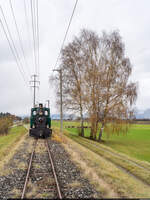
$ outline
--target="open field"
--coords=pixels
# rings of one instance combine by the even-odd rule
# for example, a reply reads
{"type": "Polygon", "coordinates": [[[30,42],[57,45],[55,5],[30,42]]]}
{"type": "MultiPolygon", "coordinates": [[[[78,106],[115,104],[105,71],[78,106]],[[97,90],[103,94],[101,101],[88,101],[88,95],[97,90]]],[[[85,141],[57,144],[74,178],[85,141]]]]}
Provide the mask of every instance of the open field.
{"type": "MultiPolygon", "coordinates": [[[[134,124],[126,135],[112,135],[108,138],[106,134],[104,132],[102,139],[106,141],[102,144],[113,149],[119,152],[121,152],[130,156],[137,159],[150,162],[150,125],[143,124],[145,125],[138,124],[134,124]]],[[[72,135],[78,135],[78,131],[77,128],[66,128],[65,130],[70,131],[68,132],[72,135]]],[[[64,123],[64,127],[70,125],[79,126],[79,123],[77,122],[71,122],[65,121],[64,123]]],[[[52,126],[58,127],[59,125],[59,121],[52,121],[52,126]]],[[[89,137],[90,133],[90,129],[85,129],[85,136],[88,137],[89,137]]]]}
{"type": "Polygon", "coordinates": [[[6,135],[1,135],[0,138],[0,161],[3,160],[4,157],[10,153],[12,149],[16,144],[19,140],[20,142],[21,137],[25,135],[24,134],[28,131],[27,130],[25,127],[21,126],[17,126],[13,127],[10,129],[8,134],[6,135]]]}

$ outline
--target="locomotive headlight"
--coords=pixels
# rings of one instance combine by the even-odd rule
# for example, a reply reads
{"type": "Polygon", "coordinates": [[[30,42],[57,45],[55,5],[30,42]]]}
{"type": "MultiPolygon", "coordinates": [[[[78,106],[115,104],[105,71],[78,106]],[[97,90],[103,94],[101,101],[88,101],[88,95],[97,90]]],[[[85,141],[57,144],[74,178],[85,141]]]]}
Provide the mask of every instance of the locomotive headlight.
{"type": "Polygon", "coordinates": [[[43,112],[39,112],[39,115],[43,115],[43,112]]]}

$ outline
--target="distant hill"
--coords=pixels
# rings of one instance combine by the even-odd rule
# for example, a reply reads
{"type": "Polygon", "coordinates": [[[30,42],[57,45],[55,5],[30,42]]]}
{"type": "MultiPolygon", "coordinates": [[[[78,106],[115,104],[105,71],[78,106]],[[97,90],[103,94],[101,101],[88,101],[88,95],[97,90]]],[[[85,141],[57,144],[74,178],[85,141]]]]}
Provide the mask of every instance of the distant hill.
{"type": "MultiPolygon", "coordinates": [[[[137,110],[135,114],[136,119],[150,119],[150,109],[147,109],[143,111],[139,110],[137,110]]],[[[64,114],[63,119],[65,120],[69,119],[73,119],[73,120],[77,118],[77,116],[73,115],[64,114]]],[[[60,120],[60,115],[58,114],[52,114],[51,116],[52,120],[60,120]]],[[[87,118],[86,114],[84,117],[87,118]]]]}
{"type": "MultiPolygon", "coordinates": [[[[135,114],[136,119],[150,119],[150,109],[147,109],[143,111],[139,110],[137,110],[135,114]]],[[[73,119],[73,120],[77,118],[78,117],[73,114],[72,115],[70,114],[64,114],[63,118],[64,120],[71,119],[69,120],[73,119]]],[[[54,120],[60,120],[60,114],[51,114],[51,119],[54,120]]],[[[22,115],[21,118],[24,119],[26,117],[31,117],[28,115],[22,115]]],[[[83,117],[87,118],[87,115],[86,115],[83,117]]]]}
{"type": "Polygon", "coordinates": [[[150,119],[150,109],[146,109],[145,111],[139,111],[141,110],[136,111],[135,115],[136,119],[150,119]]]}
{"type": "MultiPolygon", "coordinates": [[[[69,114],[64,114],[63,117],[64,120],[70,120],[68,119],[72,120],[76,119],[76,116],[72,114],[68,115],[69,114]]],[[[51,119],[54,120],[60,120],[60,114],[51,114],[51,119]]]]}

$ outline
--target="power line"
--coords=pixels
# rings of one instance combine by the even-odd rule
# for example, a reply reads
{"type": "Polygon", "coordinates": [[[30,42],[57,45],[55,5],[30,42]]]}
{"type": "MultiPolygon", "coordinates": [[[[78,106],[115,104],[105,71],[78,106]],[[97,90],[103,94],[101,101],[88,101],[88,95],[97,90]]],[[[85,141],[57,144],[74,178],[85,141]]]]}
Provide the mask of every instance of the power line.
{"type": "Polygon", "coordinates": [[[9,46],[14,57],[17,64],[19,70],[27,87],[28,87],[26,80],[24,75],[25,75],[24,71],[22,67],[22,64],[21,64],[19,56],[16,48],[12,37],[7,23],[2,7],[0,5],[1,14],[2,12],[3,17],[6,27],[6,29],[5,28],[3,23],[1,19],[0,20],[1,25],[4,33],[8,42],[9,46]],[[8,31],[8,35],[7,33],[8,31]],[[7,29],[7,32],[6,30],[7,29]]]}
{"type": "Polygon", "coordinates": [[[73,10],[72,14],[70,18],[69,22],[65,35],[60,49],[56,62],[54,66],[55,69],[56,67],[56,66],[58,62],[60,55],[64,45],[64,43],[66,39],[70,26],[75,12],[75,10],[77,6],[78,0],[76,0],[73,10]]]}
{"type": "MultiPolygon", "coordinates": [[[[29,19],[27,13],[27,6],[26,2],[28,1],[24,0],[24,9],[25,15],[25,19],[27,30],[27,37],[28,39],[29,49],[32,49],[32,47],[30,35],[30,31],[28,30],[30,30],[29,19]]],[[[33,54],[33,61],[31,58],[32,61],[31,62],[33,65],[34,67],[34,52],[33,54]]]]}
{"type": "Polygon", "coordinates": [[[37,36],[36,34],[37,39],[36,37],[37,41],[37,58],[38,56],[37,60],[38,72],[38,76],[40,72],[39,69],[40,66],[39,61],[39,9],[38,0],[36,0],[36,32],[37,36]]]}
{"type": "Polygon", "coordinates": [[[35,40],[34,38],[35,44],[35,48],[36,62],[36,75],[38,72],[38,68],[37,55],[37,30],[36,21],[37,23],[36,17],[37,19],[36,14],[36,2],[37,1],[33,0],[33,20],[34,24],[33,22],[34,28],[34,32],[35,40]]]}
{"type": "Polygon", "coordinates": [[[34,25],[35,39],[35,48],[36,52],[35,50],[36,56],[36,62],[37,66],[36,71],[37,69],[37,74],[39,74],[39,15],[38,4],[38,0],[33,0],[33,14],[34,18],[33,22],[34,20],[34,25]]]}
{"type": "Polygon", "coordinates": [[[20,66],[17,59],[14,51],[8,36],[2,21],[0,18],[0,21],[2,28],[7,40],[11,51],[15,59],[17,65],[20,73],[21,73],[21,77],[22,76],[25,83],[26,85],[26,81],[22,72],[20,68],[20,66]]]}
{"type": "Polygon", "coordinates": [[[14,12],[11,0],[9,0],[11,10],[12,14],[15,24],[16,30],[18,35],[19,41],[23,56],[25,63],[25,64],[27,67],[28,73],[30,77],[31,72],[30,74],[30,72],[28,66],[29,68],[25,54],[25,51],[24,50],[22,41],[21,36],[19,32],[19,30],[17,24],[16,18],[14,12]]]}
{"type": "Polygon", "coordinates": [[[39,19],[38,4],[38,0],[34,0],[34,5],[33,3],[34,7],[34,19],[35,33],[35,40],[36,54],[37,62],[36,60],[37,64],[37,73],[39,76],[39,19]]]}
{"type": "Polygon", "coordinates": [[[35,17],[34,13],[35,13],[33,9],[34,9],[34,5],[32,0],[30,0],[31,13],[32,23],[32,29],[33,43],[34,58],[35,66],[35,74],[37,72],[37,68],[36,55],[36,48],[35,33],[35,26],[34,23],[35,25],[34,21],[35,23],[34,15],[35,17]]]}
{"type": "MultiPolygon", "coordinates": [[[[70,26],[75,12],[75,10],[77,6],[78,0],[76,0],[72,13],[70,18],[68,26],[66,30],[64,38],[59,52],[58,56],[56,60],[56,62],[54,66],[54,70],[56,68],[60,55],[64,45],[67,35],[69,31],[70,26]]],[[[49,95],[50,92],[50,86],[49,84],[48,93],[49,95]]]]}

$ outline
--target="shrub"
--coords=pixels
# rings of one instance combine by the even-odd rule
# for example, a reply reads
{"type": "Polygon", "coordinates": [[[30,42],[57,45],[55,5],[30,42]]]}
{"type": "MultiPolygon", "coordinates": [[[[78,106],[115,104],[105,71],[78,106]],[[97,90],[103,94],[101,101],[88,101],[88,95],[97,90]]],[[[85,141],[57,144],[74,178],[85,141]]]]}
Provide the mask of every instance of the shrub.
{"type": "Polygon", "coordinates": [[[12,119],[8,117],[4,117],[0,118],[0,132],[1,136],[3,134],[8,134],[8,129],[9,131],[10,126],[12,126],[12,119]]]}
{"type": "Polygon", "coordinates": [[[30,121],[31,120],[27,117],[26,116],[23,120],[23,123],[28,124],[30,121]]]}

